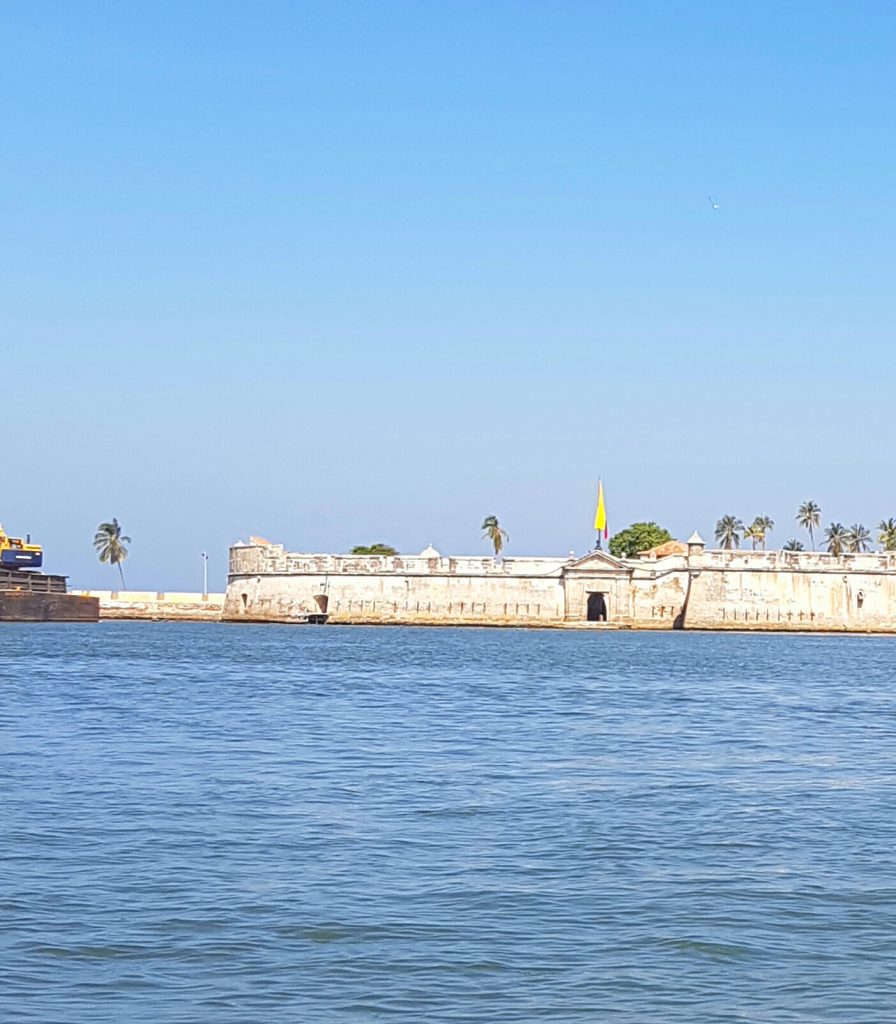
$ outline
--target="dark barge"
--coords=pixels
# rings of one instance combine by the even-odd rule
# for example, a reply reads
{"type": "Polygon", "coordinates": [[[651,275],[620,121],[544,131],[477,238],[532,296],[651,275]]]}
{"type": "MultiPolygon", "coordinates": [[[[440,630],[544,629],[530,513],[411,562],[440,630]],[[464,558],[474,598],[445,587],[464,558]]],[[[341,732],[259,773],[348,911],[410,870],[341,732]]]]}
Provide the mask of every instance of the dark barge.
{"type": "Polygon", "coordinates": [[[24,570],[0,568],[0,622],[97,622],[99,618],[99,598],[67,593],[67,577],[24,570]]]}

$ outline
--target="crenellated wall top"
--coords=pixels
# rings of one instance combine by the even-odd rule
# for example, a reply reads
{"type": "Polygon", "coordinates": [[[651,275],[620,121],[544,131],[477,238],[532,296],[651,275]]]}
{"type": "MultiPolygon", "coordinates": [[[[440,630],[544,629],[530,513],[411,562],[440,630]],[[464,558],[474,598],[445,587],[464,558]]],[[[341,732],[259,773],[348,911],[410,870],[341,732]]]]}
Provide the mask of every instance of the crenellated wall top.
{"type": "Polygon", "coordinates": [[[425,557],[421,555],[345,555],[289,552],[281,545],[233,545],[230,550],[230,575],[299,575],[310,574],[383,575],[465,575],[505,578],[509,576],[560,576],[569,559],[545,557],[515,557],[498,560],[485,556],[441,556],[425,557]]]}
{"type": "Polygon", "coordinates": [[[352,555],[290,552],[278,544],[236,544],[230,548],[230,576],[283,575],[366,575],[514,577],[557,577],[611,570],[640,577],[646,572],[650,577],[670,572],[699,569],[711,571],[790,571],[806,573],[867,573],[896,572],[896,552],[879,552],[833,555],[823,552],[807,552],[735,550],[696,550],[689,555],[675,554],[655,559],[612,559],[598,552],[580,559],[556,557],[512,557],[496,559],[487,556],[401,555],[352,555]]]}
{"type": "Polygon", "coordinates": [[[701,557],[701,563],[704,568],[739,570],[743,571],[760,570],[811,572],[838,572],[842,573],[896,571],[896,552],[871,552],[836,555],[820,552],[772,550],[766,551],[742,550],[716,550],[706,550],[701,557]]]}

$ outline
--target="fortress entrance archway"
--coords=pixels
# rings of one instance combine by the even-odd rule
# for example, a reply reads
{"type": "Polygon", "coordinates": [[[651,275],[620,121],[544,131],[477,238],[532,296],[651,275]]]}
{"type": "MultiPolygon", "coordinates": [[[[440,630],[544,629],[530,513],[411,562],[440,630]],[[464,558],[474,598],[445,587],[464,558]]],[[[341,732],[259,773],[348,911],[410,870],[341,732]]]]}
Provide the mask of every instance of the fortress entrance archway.
{"type": "Polygon", "coordinates": [[[606,592],[588,592],[587,597],[586,617],[588,622],[604,622],[608,621],[608,610],[606,598],[607,596],[606,592]]]}

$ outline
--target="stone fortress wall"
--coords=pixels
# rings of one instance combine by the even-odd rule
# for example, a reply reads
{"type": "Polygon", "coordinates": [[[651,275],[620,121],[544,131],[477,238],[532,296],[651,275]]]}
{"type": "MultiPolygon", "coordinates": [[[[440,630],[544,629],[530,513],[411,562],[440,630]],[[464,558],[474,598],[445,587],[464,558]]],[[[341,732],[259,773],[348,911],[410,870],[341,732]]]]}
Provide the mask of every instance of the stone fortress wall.
{"type": "Polygon", "coordinates": [[[230,621],[303,622],[309,615],[326,614],[332,623],[555,626],[604,628],[896,632],[896,553],[875,553],[842,555],[808,552],[707,550],[697,534],[669,556],[618,559],[598,550],[580,558],[446,557],[431,548],[416,556],[365,556],[292,553],[268,542],[232,546],[223,618],[230,621]]]}
{"type": "Polygon", "coordinates": [[[144,592],[140,591],[104,591],[74,590],[75,594],[97,598],[99,602],[99,615],[101,619],[117,619],[157,621],[161,620],[206,621],[220,620],[224,603],[224,595],[219,593],[144,592]]]}

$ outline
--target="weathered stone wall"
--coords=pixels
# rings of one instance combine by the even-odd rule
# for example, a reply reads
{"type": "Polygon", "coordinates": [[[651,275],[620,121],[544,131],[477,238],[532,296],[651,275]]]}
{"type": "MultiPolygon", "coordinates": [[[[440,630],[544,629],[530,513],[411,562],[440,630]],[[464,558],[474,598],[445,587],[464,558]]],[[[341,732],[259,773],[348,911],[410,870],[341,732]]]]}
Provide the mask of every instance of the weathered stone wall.
{"type": "Polygon", "coordinates": [[[310,614],[326,612],[331,622],[586,626],[589,594],[601,594],[606,602],[607,622],[598,628],[672,629],[676,628],[896,632],[896,554],[833,555],[818,553],[704,551],[702,543],[689,546],[689,553],[654,559],[618,560],[598,551],[579,559],[509,558],[502,561],[473,557],[292,555],[279,546],[235,547],[231,553],[231,571],[223,612],[225,619],[256,621],[302,621],[310,614]]]}
{"type": "Polygon", "coordinates": [[[507,559],[502,562],[480,557],[341,556],[288,554],[280,546],[232,548],[231,569],[223,616],[230,620],[279,621],[303,621],[309,615],[326,611],[330,622],[448,624],[548,624],[562,622],[564,615],[563,589],[557,584],[566,559],[507,559]]]}
{"type": "Polygon", "coordinates": [[[712,551],[695,561],[686,625],[695,628],[866,631],[896,632],[896,556],[887,552],[836,556],[823,553],[753,552],[720,552],[712,551]]]}
{"type": "Polygon", "coordinates": [[[77,594],[99,599],[100,619],[139,619],[148,620],[217,621],[221,619],[224,602],[224,594],[208,594],[181,592],[95,591],[76,591],[77,594]]]}

